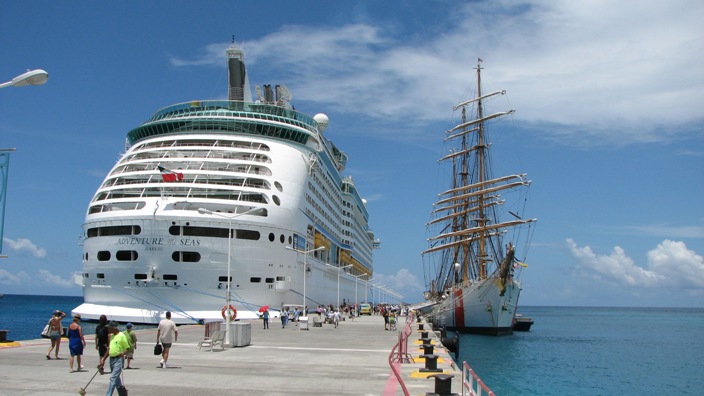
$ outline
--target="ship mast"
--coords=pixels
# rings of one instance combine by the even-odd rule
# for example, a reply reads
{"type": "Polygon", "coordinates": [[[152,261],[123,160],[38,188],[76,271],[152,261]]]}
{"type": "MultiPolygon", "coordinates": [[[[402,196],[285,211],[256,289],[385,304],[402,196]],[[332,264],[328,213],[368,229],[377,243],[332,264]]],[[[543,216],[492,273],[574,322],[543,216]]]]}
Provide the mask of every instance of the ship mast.
{"type": "MultiPolygon", "coordinates": [[[[487,178],[485,177],[486,155],[486,147],[484,143],[484,139],[485,129],[484,122],[480,122],[478,125],[477,137],[478,141],[477,147],[478,173],[478,183],[483,183],[487,178]]],[[[486,265],[487,261],[486,244],[486,232],[480,232],[478,244],[479,250],[478,258],[479,272],[479,279],[486,279],[486,265]]],[[[477,68],[477,96],[479,99],[477,102],[477,115],[480,120],[484,118],[481,85],[481,65],[482,59],[478,57],[477,68]]],[[[487,221],[484,204],[484,195],[482,194],[477,197],[478,214],[477,219],[478,227],[485,227],[487,221]]]]}

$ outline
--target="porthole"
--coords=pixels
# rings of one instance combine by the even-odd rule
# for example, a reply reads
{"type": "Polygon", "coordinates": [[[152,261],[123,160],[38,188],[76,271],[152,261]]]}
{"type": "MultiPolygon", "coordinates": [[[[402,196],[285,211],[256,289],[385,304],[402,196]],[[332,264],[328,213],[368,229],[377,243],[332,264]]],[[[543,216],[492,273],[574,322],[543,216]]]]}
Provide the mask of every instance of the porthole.
{"type": "Polygon", "coordinates": [[[282,233],[280,237],[280,242],[283,243],[285,243],[285,237],[282,233]]]}
{"type": "Polygon", "coordinates": [[[269,236],[269,240],[270,242],[274,242],[275,240],[275,235],[274,233],[270,233],[269,236]]]}
{"type": "Polygon", "coordinates": [[[138,253],[135,251],[120,251],[116,252],[116,259],[119,261],[136,261],[138,257],[138,253]]]}
{"type": "Polygon", "coordinates": [[[275,181],[274,184],[275,187],[278,191],[283,192],[283,188],[281,184],[277,181],[275,181]]]}
{"type": "Polygon", "coordinates": [[[111,257],[111,255],[109,251],[99,251],[97,255],[98,262],[99,261],[109,261],[111,257]]]}
{"type": "Polygon", "coordinates": [[[176,262],[199,262],[201,258],[201,257],[200,253],[196,252],[185,252],[177,251],[172,253],[172,260],[176,262]]]}

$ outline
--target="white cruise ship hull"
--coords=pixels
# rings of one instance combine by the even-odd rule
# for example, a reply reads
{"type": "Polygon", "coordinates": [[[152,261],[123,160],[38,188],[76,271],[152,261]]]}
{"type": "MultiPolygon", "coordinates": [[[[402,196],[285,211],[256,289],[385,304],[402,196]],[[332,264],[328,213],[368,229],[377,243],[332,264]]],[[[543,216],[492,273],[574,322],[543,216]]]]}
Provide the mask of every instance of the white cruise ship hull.
{"type": "Polygon", "coordinates": [[[98,320],[102,314],[114,321],[157,324],[169,310],[177,323],[194,323],[224,319],[224,309],[230,304],[236,311],[236,319],[254,319],[265,305],[275,317],[283,307],[305,305],[312,311],[319,305],[341,305],[368,300],[366,283],[373,274],[372,252],[379,244],[368,224],[369,213],[350,176],[342,176],[348,157],[323,135],[329,119],[322,113],[312,117],[292,109],[289,91],[277,85],[275,98],[270,85],[264,85],[264,94],[252,100],[243,62],[243,54],[234,44],[228,51],[230,74],[230,98],[226,101],[193,101],[163,108],[141,125],[127,133],[126,152],[112,168],[90,202],[83,227],[83,271],[77,275],[77,283],[83,287],[84,303],[72,311],[88,320],[98,320]]]}

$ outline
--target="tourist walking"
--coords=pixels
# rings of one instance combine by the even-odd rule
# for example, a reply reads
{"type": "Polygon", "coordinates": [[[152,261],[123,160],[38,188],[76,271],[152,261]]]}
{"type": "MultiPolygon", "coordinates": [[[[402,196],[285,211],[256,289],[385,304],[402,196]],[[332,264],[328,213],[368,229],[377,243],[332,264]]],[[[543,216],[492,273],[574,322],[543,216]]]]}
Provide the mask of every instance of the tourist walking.
{"type": "Polygon", "coordinates": [[[337,328],[340,320],[340,313],[338,308],[334,313],[333,316],[334,327],[337,328]]]}
{"type": "Polygon", "coordinates": [[[264,329],[269,329],[269,318],[270,314],[267,308],[262,312],[262,316],[264,329]]]}
{"type": "Polygon", "coordinates": [[[124,357],[129,349],[129,343],[125,335],[119,331],[117,323],[113,321],[108,324],[108,332],[111,336],[106,354],[101,358],[99,368],[102,373],[105,362],[109,357],[109,363],[111,370],[110,381],[107,389],[106,396],[111,396],[116,388],[124,387],[123,386],[121,375],[124,362],[124,357]]]}
{"type": "Polygon", "coordinates": [[[157,335],[157,343],[161,343],[163,348],[162,353],[162,358],[160,362],[160,367],[166,369],[170,351],[173,342],[177,342],[178,332],[175,323],[171,319],[171,312],[167,311],[165,315],[165,319],[161,320],[158,326],[157,335]]]}
{"type": "Polygon", "coordinates": [[[58,355],[59,353],[61,338],[63,331],[61,323],[62,319],[66,317],[66,313],[58,310],[54,310],[52,317],[49,321],[49,337],[51,341],[51,346],[48,351],[46,355],[46,359],[50,360],[52,351],[54,351],[56,359],[60,359],[58,355]]]}
{"type": "Polygon", "coordinates": [[[281,313],[281,318],[282,328],[286,328],[285,327],[288,321],[288,308],[281,313]]]}
{"type": "Polygon", "coordinates": [[[81,317],[78,313],[73,316],[73,321],[68,328],[68,335],[70,355],[69,361],[70,373],[74,372],[74,357],[76,357],[77,368],[76,371],[80,371],[84,368],[81,362],[81,358],[86,342],[81,327],[79,324],[81,317]]]}
{"type": "Polygon", "coordinates": [[[137,337],[134,331],[132,331],[132,327],[133,327],[132,323],[127,323],[125,332],[124,332],[130,346],[130,347],[126,354],[126,369],[131,369],[130,363],[133,359],[134,353],[137,347],[137,337]]]}
{"type": "Polygon", "coordinates": [[[99,322],[95,329],[95,347],[98,352],[100,359],[104,356],[108,348],[109,337],[108,328],[108,321],[106,315],[100,315],[99,322]]]}

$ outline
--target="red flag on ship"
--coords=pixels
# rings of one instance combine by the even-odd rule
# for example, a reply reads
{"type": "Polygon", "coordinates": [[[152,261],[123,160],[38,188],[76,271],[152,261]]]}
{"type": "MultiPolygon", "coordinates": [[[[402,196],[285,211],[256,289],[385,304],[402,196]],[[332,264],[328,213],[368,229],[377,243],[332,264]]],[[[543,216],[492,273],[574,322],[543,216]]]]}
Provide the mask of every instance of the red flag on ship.
{"type": "Polygon", "coordinates": [[[163,181],[168,182],[182,181],[183,179],[183,173],[180,173],[172,171],[161,166],[158,166],[158,168],[161,173],[161,174],[163,181]]]}

